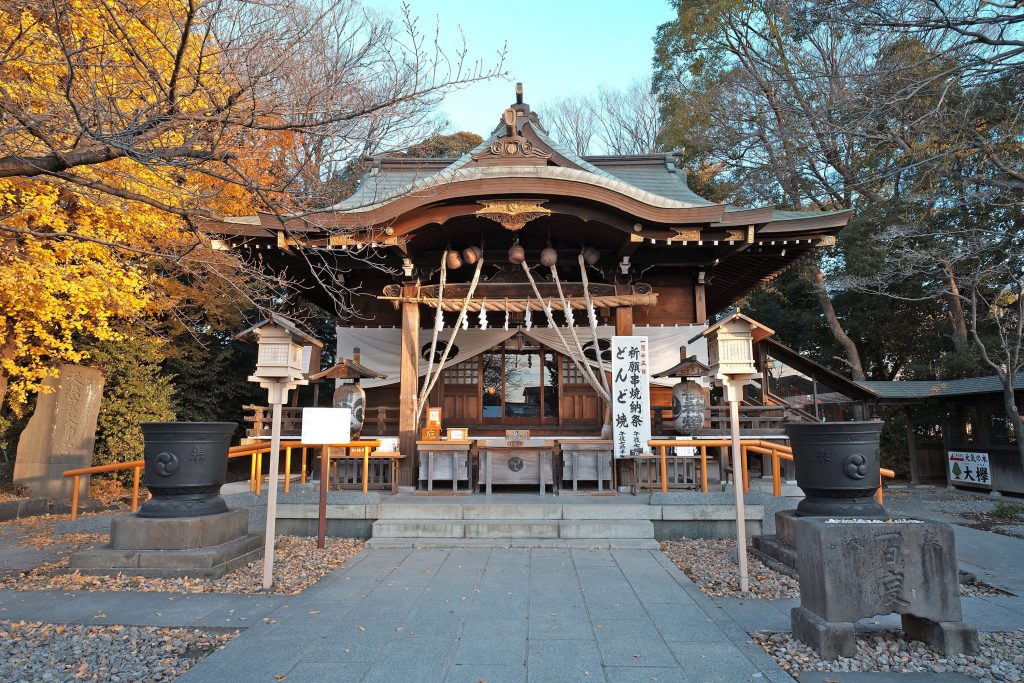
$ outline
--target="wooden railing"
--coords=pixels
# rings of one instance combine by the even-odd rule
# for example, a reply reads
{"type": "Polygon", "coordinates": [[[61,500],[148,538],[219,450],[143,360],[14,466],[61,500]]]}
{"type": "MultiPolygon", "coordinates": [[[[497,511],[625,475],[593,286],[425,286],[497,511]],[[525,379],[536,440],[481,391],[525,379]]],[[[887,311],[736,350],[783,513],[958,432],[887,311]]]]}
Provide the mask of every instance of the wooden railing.
{"type": "MultiPolygon", "coordinates": [[[[755,453],[770,456],[773,485],[773,495],[777,497],[781,496],[781,460],[794,461],[792,447],[778,442],[754,439],[740,441],[742,480],[744,493],[750,490],[748,463],[748,453],[755,453]]],[[[699,447],[701,462],[701,491],[708,492],[707,473],[707,447],[730,447],[732,441],[725,439],[667,440],[655,440],[648,441],[649,446],[657,450],[657,456],[659,460],[660,484],[663,493],[668,491],[667,467],[667,449],[673,447],[699,447]]],[[[880,468],[880,478],[875,497],[879,504],[884,503],[883,478],[895,478],[895,472],[887,468],[880,468]]]]}
{"type": "MultiPolygon", "coordinates": [[[[81,477],[88,477],[94,474],[134,469],[131,511],[137,512],[141,474],[145,464],[144,459],[127,462],[73,469],[65,471],[63,477],[74,477],[74,487],[72,496],[71,519],[74,520],[78,518],[79,488],[81,477]]],[[[231,447],[228,456],[229,460],[241,457],[251,457],[250,476],[250,490],[259,496],[261,491],[262,473],[262,455],[270,451],[270,443],[261,443],[231,447]]],[[[300,448],[302,461],[301,483],[306,483],[307,459],[307,448],[297,441],[282,441],[281,446],[285,453],[285,465],[284,492],[290,491],[292,448],[300,448]]]]}
{"type": "Polygon", "coordinates": [[[79,492],[81,477],[88,477],[95,474],[132,469],[134,470],[133,481],[133,490],[131,508],[132,512],[137,512],[140,478],[144,463],[143,459],[124,463],[118,463],[68,470],[63,473],[63,477],[74,477],[73,486],[71,516],[72,521],[78,517],[79,492]]]}
{"type": "MultiPolygon", "coordinates": [[[[767,434],[784,434],[784,421],[806,421],[813,420],[813,416],[807,412],[788,406],[771,405],[767,406],[757,405],[740,405],[740,432],[767,434]]],[[[728,435],[731,428],[729,410],[728,406],[710,406],[705,409],[704,427],[697,431],[702,435],[728,435]]],[[[672,426],[672,406],[652,406],[652,434],[669,434],[674,433],[672,426]]]]}
{"type": "MultiPolygon", "coordinates": [[[[364,430],[379,435],[398,434],[399,408],[395,406],[378,406],[367,409],[364,430]]],[[[251,439],[271,437],[271,409],[267,406],[246,405],[242,407],[246,413],[243,420],[251,425],[246,428],[246,436],[251,439]]],[[[281,434],[283,438],[301,437],[302,407],[282,407],[282,415],[281,434]]]]}

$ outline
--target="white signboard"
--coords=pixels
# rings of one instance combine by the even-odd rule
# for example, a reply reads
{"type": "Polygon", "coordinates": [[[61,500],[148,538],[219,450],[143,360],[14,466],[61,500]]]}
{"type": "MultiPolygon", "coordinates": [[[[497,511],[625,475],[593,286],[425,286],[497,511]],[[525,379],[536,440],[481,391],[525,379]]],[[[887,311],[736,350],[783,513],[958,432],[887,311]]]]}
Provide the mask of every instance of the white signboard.
{"type": "Polygon", "coordinates": [[[616,459],[650,451],[647,442],[651,439],[650,410],[650,360],[648,336],[613,336],[612,341],[612,390],[614,451],[616,459]]]}
{"type": "Polygon", "coordinates": [[[979,485],[992,486],[992,474],[989,463],[989,455],[985,452],[948,451],[947,456],[949,468],[949,481],[953,483],[974,484],[979,485]]]}
{"type": "Polygon", "coordinates": [[[325,445],[345,443],[351,441],[351,408],[304,408],[302,412],[302,444],[325,445]]]}

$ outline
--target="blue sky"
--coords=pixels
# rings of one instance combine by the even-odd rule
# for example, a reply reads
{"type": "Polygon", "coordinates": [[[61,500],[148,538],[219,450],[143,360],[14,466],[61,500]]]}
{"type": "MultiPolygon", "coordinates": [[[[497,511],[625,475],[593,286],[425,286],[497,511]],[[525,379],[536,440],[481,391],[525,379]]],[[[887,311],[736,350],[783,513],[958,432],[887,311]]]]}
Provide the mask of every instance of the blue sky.
{"type": "MultiPolygon", "coordinates": [[[[588,93],[603,85],[622,88],[637,78],[650,77],[654,34],[658,26],[674,17],[667,0],[635,0],[631,3],[608,0],[521,0],[505,3],[480,0],[409,0],[413,14],[420,17],[422,30],[432,32],[436,22],[440,25],[442,43],[448,50],[460,44],[460,27],[472,56],[492,61],[503,43],[508,45],[505,67],[510,77],[474,85],[448,95],[441,111],[451,122],[450,131],[467,130],[486,136],[497,124],[502,110],[514,100],[514,82],[524,82],[525,101],[536,108],[563,95],[588,93]]],[[[398,11],[400,0],[366,0],[368,5],[377,9],[398,11]]]]}

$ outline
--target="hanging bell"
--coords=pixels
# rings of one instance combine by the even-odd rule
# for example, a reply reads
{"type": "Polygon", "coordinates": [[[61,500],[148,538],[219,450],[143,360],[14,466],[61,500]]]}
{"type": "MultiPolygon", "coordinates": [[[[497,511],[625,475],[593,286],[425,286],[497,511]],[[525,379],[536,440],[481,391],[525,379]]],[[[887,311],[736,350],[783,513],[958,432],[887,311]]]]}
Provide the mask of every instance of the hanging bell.
{"type": "Polygon", "coordinates": [[[470,246],[462,251],[462,258],[463,262],[469,265],[474,265],[478,262],[482,255],[481,249],[477,246],[470,246]]]}
{"type": "Polygon", "coordinates": [[[526,257],[524,248],[519,243],[517,239],[510,248],[508,252],[508,260],[512,263],[517,265],[521,264],[525,261],[526,257]]]}
{"type": "Polygon", "coordinates": [[[590,266],[594,266],[600,259],[600,253],[596,248],[589,246],[584,248],[582,253],[585,263],[590,266]]]}
{"type": "Polygon", "coordinates": [[[446,258],[446,262],[447,268],[453,270],[461,268],[463,264],[462,258],[460,256],[458,251],[454,250],[448,250],[446,258]]]}
{"type": "Polygon", "coordinates": [[[541,264],[546,267],[552,267],[556,265],[558,257],[557,251],[553,247],[549,246],[541,251],[540,258],[541,264]]]}

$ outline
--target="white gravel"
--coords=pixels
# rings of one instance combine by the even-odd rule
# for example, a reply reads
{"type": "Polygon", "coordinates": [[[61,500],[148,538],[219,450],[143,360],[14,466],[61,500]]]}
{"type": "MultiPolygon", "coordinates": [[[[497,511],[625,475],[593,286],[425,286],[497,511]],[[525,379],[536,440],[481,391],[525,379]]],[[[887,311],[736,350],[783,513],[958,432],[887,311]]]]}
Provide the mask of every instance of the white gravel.
{"type": "Polygon", "coordinates": [[[857,654],[853,657],[828,661],[820,660],[810,647],[792,637],[790,633],[759,633],[754,636],[758,643],[785,669],[793,675],[801,671],[818,671],[849,672],[853,671],[961,673],[986,682],[1024,681],[1024,630],[1004,633],[984,633],[980,635],[981,650],[978,654],[947,657],[921,642],[904,640],[902,631],[892,631],[859,634],[857,640],[857,654]]]}
{"type": "Polygon", "coordinates": [[[186,671],[199,660],[222,646],[239,631],[213,631],[192,629],[151,627],[58,625],[35,622],[0,621],[0,680],[15,683],[98,681],[110,682],[169,681],[186,671]]]}

